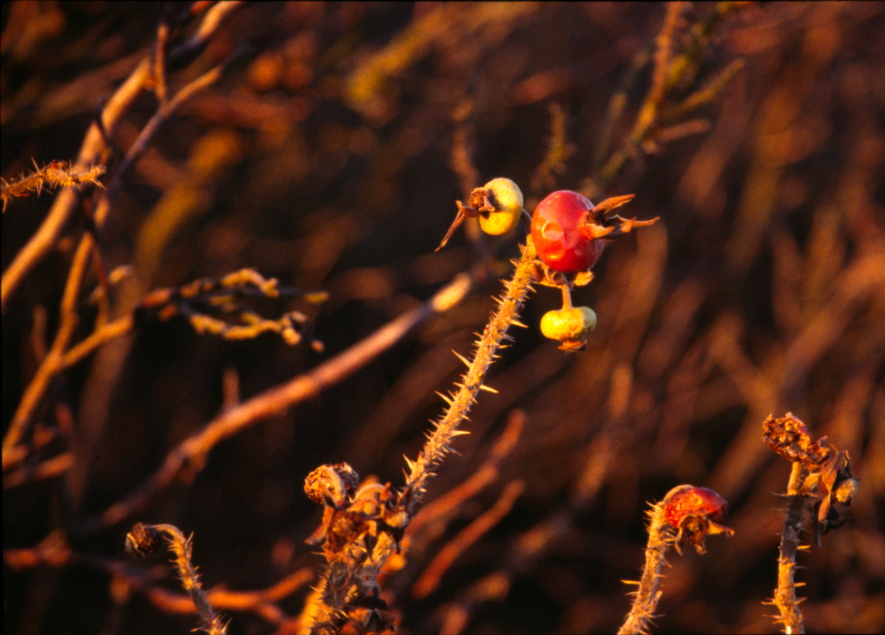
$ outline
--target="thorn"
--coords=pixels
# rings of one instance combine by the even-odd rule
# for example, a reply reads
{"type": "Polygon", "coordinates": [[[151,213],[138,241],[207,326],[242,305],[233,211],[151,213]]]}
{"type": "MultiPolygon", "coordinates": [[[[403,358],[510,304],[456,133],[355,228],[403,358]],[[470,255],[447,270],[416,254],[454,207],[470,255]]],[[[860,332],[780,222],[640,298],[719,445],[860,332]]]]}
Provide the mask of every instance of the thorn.
{"type": "Polygon", "coordinates": [[[512,319],[509,323],[510,325],[523,328],[528,328],[527,325],[516,319],[512,319]]]}
{"type": "Polygon", "coordinates": [[[493,393],[494,394],[499,394],[499,391],[485,384],[481,384],[479,387],[480,390],[482,390],[493,393]]]}
{"type": "Polygon", "coordinates": [[[469,435],[471,431],[463,430],[456,430],[452,432],[451,431],[451,436],[454,437],[464,435],[469,435]]]}
{"type": "Polygon", "coordinates": [[[470,363],[467,359],[458,353],[456,351],[452,350],[453,354],[469,368],[471,364],[470,363]]]}
{"type": "Polygon", "coordinates": [[[439,396],[450,406],[453,404],[453,400],[448,396],[436,390],[436,394],[439,396]]]}

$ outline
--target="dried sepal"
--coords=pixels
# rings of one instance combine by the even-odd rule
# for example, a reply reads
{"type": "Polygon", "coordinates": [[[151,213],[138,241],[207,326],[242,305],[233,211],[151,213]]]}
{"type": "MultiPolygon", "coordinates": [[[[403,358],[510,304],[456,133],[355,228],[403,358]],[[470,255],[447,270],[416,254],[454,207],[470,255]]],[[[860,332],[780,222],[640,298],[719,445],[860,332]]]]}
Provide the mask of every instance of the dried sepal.
{"type": "Polygon", "coordinates": [[[814,440],[803,422],[789,412],[783,417],[768,416],[763,422],[763,440],[771,449],[791,462],[792,468],[786,495],[787,503],[778,559],[778,583],[772,603],[778,607],[781,616],[775,622],[783,623],[789,632],[804,632],[804,621],[799,605],[803,599],[797,597],[796,588],[802,584],[795,581],[797,552],[808,548],[800,544],[801,533],[809,519],[812,525],[815,545],[820,546],[823,534],[844,524],[848,520],[843,508],[851,504],[859,485],[859,480],[853,476],[848,452],[839,450],[830,444],[826,437],[814,440]]]}

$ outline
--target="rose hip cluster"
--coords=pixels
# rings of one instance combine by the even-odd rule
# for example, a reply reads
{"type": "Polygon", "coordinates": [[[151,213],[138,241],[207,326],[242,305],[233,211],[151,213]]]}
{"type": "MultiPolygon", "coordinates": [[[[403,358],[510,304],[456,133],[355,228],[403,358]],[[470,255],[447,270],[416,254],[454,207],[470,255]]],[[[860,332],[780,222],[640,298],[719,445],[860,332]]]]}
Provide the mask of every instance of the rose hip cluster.
{"type": "MultiPolygon", "coordinates": [[[[532,216],[530,241],[534,244],[539,259],[536,278],[542,284],[559,287],[563,294],[563,308],[543,315],[540,328],[546,337],[559,341],[561,350],[575,352],[585,349],[587,334],[596,327],[596,314],[588,307],[573,307],[571,303],[571,287],[588,284],[594,275],[589,270],[599,260],[606,242],[628,233],[635,227],[651,225],[659,219],[639,221],[618,216],[607,217],[606,213],[632,200],[634,194],[609,198],[596,205],[578,192],[563,190],[551,193],[538,204],[532,216]]],[[[518,186],[510,179],[496,178],[471,193],[469,205],[458,202],[459,213],[438,249],[444,246],[454,231],[468,217],[478,217],[481,228],[487,233],[495,235],[506,234],[516,226],[520,217],[527,214],[523,208],[523,196],[518,186]]]]}

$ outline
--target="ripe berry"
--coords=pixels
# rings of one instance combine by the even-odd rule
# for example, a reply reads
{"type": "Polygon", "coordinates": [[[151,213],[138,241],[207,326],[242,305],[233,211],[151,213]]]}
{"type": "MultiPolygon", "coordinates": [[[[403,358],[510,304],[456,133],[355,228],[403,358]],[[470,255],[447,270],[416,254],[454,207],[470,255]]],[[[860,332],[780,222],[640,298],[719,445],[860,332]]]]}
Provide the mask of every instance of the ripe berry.
{"type": "Polygon", "coordinates": [[[689,485],[683,485],[672,489],[665,497],[662,503],[664,507],[664,517],[667,523],[678,530],[674,542],[676,548],[681,554],[681,547],[685,544],[692,544],[700,554],[705,553],[704,543],[707,536],[722,533],[731,536],[735,531],[721,524],[728,511],[727,501],[714,491],[706,488],[689,485]]]}
{"type": "Polygon", "coordinates": [[[721,522],[725,519],[728,509],[728,502],[716,492],[708,488],[684,485],[670,491],[665,499],[665,517],[668,523],[678,529],[684,518],[690,515],[701,515],[717,523],[721,522]]]}
{"type": "Polygon", "coordinates": [[[601,238],[612,239],[628,233],[635,227],[652,225],[657,219],[640,221],[618,217],[606,218],[605,213],[632,200],[633,194],[609,198],[595,206],[585,197],[573,191],[558,191],[549,195],[538,204],[532,219],[531,234],[540,260],[553,270],[563,273],[575,273],[587,270],[597,262],[604,248],[601,238]]]}
{"type": "Polygon", "coordinates": [[[588,269],[596,263],[601,255],[604,244],[599,240],[588,239],[581,230],[582,224],[586,222],[588,213],[594,209],[594,205],[585,197],[576,192],[563,190],[551,193],[539,203],[533,215],[531,233],[540,259],[554,270],[566,273],[572,273],[588,269]]]}

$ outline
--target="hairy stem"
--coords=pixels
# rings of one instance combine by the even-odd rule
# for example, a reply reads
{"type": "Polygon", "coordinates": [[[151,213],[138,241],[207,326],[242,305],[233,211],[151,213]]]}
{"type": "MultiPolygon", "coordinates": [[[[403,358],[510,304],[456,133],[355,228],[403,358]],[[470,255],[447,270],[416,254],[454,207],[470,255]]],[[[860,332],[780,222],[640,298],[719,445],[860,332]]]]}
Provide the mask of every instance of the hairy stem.
{"type": "Polygon", "coordinates": [[[175,556],[173,563],[180,578],[183,586],[190,596],[201,619],[200,629],[210,635],[225,635],[227,631],[225,622],[214,610],[202,588],[197,570],[192,561],[192,540],[184,535],[176,526],[169,524],[157,524],[149,527],[166,537],[170,548],[175,556]]]}
{"type": "Polygon", "coordinates": [[[785,632],[792,635],[805,632],[802,614],[798,606],[800,601],[797,597],[795,580],[796,564],[796,556],[800,547],[800,534],[804,524],[804,511],[807,503],[805,495],[801,491],[807,472],[801,462],[794,461],[787,491],[787,511],[781,538],[778,561],[778,584],[773,602],[781,614],[781,620],[785,626],[785,632]]]}
{"type": "Polygon", "coordinates": [[[662,592],[660,586],[662,578],[661,570],[667,563],[665,556],[672,542],[666,523],[663,503],[656,503],[650,513],[649,538],[645,554],[646,558],[642,576],[638,584],[638,588],[634,593],[634,600],[630,611],[624,623],[618,631],[619,635],[648,632],[648,626],[652,619],[662,592]]]}

